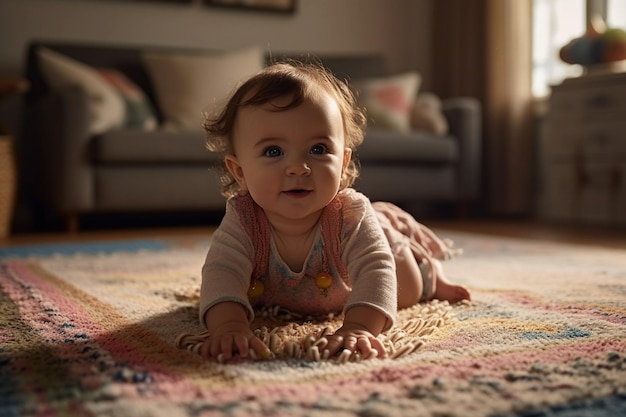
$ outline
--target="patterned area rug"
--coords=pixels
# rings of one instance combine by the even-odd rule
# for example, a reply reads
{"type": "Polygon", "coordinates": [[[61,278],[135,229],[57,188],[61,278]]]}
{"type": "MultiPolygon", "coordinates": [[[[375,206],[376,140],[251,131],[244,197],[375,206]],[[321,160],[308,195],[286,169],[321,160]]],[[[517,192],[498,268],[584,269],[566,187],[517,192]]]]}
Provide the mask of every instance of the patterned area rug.
{"type": "Polygon", "coordinates": [[[0,249],[0,416],[256,416],[588,416],[626,416],[626,251],[441,232],[440,236],[452,238],[466,253],[443,264],[450,278],[471,288],[473,303],[450,306],[445,303],[428,303],[401,312],[398,327],[383,336],[390,358],[342,361],[321,359],[314,348],[317,339],[338,324],[339,317],[311,318],[295,317],[276,309],[260,312],[255,326],[272,347],[276,358],[230,364],[204,363],[194,351],[194,336],[201,332],[196,315],[201,266],[210,240],[178,239],[0,249]]]}

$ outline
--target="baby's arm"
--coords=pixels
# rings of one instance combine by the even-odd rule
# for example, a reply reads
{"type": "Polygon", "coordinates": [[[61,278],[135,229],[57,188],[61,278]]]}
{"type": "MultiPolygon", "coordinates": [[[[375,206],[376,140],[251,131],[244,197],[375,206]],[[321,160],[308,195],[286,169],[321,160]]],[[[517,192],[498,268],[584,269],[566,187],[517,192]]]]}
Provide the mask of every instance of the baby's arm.
{"type": "Polygon", "coordinates": [[[202,281],[200,297],[199,319],[209,332],[209,340],[202,346],[202,354],[206,359],[217,360],[228,360],[237,354],[241,357],[249,357],[250,348],[260,357],[270,356],[270,350],[252,332],[249,325],[253,312],[247,296],[250,279],[253,270],[254,248],[241,224],[233,203],[229,201],[224,218],[214,233],[202,272],[202,281]]]}
{"type": "Polygon", "coordinates": [[[222,302],[215,305],[208,310],[205,316],[205,324],[210,336],[208,341],[203,344],[202,351],[202,356],[206,359],[218,360],[220,353],[224,361],[228,361],[238,352],[240,357],[247,358],[251,348],[259,356],[263,358],[268,358],[271,354],[269,348],[251,331],[244,306],[236,302],[222,302]]]}
{"type": "Polygon", "coordinates": [[[342,261],[347,268],[353,288],[346,305],[344,324],[334,335],[327,337],[328,343],[325,348],[331,354],[336,354],[342,348],[353,353],[358,352],[362,358],[372,358],[375,349],[378,357],[386,357],[386,352],[382,343],[377,337],[381,332],[390,328],[393,324],[397,309],[397,283],[394,257],[384,232],[369,201],[362,194],[352,193],[352,199],[343,203],[344,214],[343,245],[342,261]]]}
{"type": "Polygon", "coordinates": [[[325,348],[331,356],[337,353],[342,347],[352,353],[359,352],[362,357],[367,358],[371,357],[375,349],[377,353],[377,357],[381,358],[387,356],[382,342],[375,337],[379,335],[384,328],[388,319],[386,315],[372,307],[364,306],[354,306],[346,312],[343,324],[333,335],[327,337],[328,343],[325,348]]]}

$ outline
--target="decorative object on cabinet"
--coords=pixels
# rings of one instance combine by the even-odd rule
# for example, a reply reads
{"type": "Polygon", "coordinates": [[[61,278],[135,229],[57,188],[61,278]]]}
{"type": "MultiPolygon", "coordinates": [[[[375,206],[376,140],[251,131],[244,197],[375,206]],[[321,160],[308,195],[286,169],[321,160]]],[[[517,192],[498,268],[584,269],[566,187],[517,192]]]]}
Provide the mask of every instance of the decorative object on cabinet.
{"type": "Polygon", "coordinates": [[[559,52],[559,56],[565,62],[571,64],[579,64],[587,67],[613,63],[618,62],[622,63],[626,61],[626,33],[623,29],[614,27],[608,28],[600,16],[594,16],[588,24],[586,32],[583,36],[573,39],[567,44],[562,47],[559,52]]]}

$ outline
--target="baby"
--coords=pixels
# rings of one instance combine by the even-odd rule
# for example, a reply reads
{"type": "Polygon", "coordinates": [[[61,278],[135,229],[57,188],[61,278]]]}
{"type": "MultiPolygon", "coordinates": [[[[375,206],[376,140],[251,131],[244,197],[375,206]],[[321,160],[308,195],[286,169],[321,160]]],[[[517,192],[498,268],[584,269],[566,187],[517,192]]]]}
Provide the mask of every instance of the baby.
{"type": "MultiPolygon", "coordinates": [[[[270,350],[252,331],[249,324],[254,316],[254,307],[279,305],[289,311],[313,315],[333,312],[344,313],[342,326],[321,346],[328,358],[346,350],[365,357],[385,357],[385,351],[377,335],[393,326],[397,310],[434,298],[456,302],[471,298],[468,290],[445,280],[440,262],[416,249],[414,218],[389,203],[372,203],[362,194],[350,188],[359,174],[353,153],[363,140],[366,119],[348,86],[319,65],[292,62],[273,64],[248,80],[237,89],[219,115],[205,120],[209,150],[224,153],[225,168],[222,173],[223,193],[228,198],[225,216],[215,232],[203,267],[199,318],[211,336],[202,346],[202,354],[206,359],[228,361],[237,355],[246,359],[252,349],[259,357],[270,357],[270,350]]],[[[440,241],[425,228],[435,248],[440,241]]]]}

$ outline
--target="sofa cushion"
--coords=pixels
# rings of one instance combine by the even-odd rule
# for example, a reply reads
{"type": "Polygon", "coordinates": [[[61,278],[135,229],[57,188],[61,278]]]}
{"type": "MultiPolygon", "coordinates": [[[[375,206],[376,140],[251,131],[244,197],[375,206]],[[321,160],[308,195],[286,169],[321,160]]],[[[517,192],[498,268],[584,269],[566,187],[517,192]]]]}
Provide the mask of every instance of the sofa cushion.
{"type": "Polygon", "coordinates": [[[459,156],[458,142],[454,137],[448,136],[439,137],[428,133],[420,132],[400,133],[386,130],[368,129],[363,143],[357,150],[357,158],[364,163],[378,163],[417,164],[421,163],[442,164],[447,164],[455,162],[459,156]]]}
{"type": "Polygon", "coordinates": [[[413,108],[421,80],[421,76],[416,72],[408,72],[403,74],[387,77],[355,80],[351,84],[356,94],[358,104],[366,108],[369,126],[379,128],[386,128],[405,133],[411,131],[411,112],[413,108]]]}
{"type": "Polygon", "coordinates": [[[133,130],[117,130],[95,137],[93,143],[93,157],[97,162],[108,163],[163,163],[202,162],[212,163],[221,161],[220,155],[208,151],[205,147],[205,138],[202,132],[175,132],[160,130],[150,132],[133,130]]]}
{"type": "Polygon", "coordinates": [[[261,70],[264,63],[264,52],[261,48],[256,47],[238,51],[209,53],[182,53],[149,51],[144,53],[142,57],[153,83],[157,98],[165,119],[164,128],[171,130],[198,130],[202,124],[202,112],[211,112],[215,104],[223,104],[224,100],[235,87],[237,83],[261,70]]]}
{"type": "Polygon", "coordinates": [[[426,131],[439,136],[445,135],[448,131],[448,123],[442,111],[441,99],[436,95],[432,93],[423,93],[418,96],[411,114],[411,125],[413,129],[426,131]]]}
{"type": "Polygon", "coordinates": [[[133,129],[152,130],[156,128],[158,124],[154,109],[143,91],[123,73],[117,70],[108,68],[99,68],[98,71],[103,78],[119,93],[123,100],[125,107],[125,116],[122,128],[133,129]]]}
{"type": "Polygon", "coordinates": [[[93,68],[69,57],[46,48],[41,47],[37,51],[42,73],[50,88],[57,91],[72,86],[79,86],[86,91],[88,99],[89,113],[88,130],[94,135],[123,125],[125,113],[125,108],[123,99],[113,87],[93,68]]]}
{"type": "Polygon", "coordinates": [[[94,175],[94,182],[98,192],[98,210],[105,211],[123,211],[127,212],[164,210],[168,211],[195,210],[205,211],[209,208],[222,210],[225,206],[225,197],[220,194],[221,187],[218,177],[208,169],[199,169],[197,165],[182,165],[168,165],[118,166],[110,165],[96,167],[94,175]]]}

